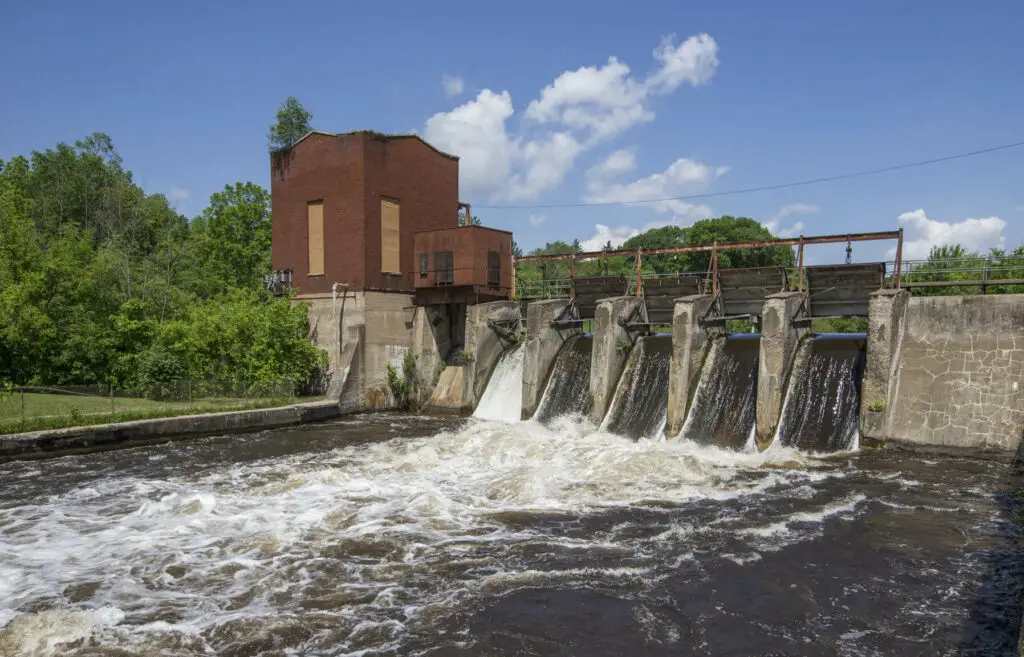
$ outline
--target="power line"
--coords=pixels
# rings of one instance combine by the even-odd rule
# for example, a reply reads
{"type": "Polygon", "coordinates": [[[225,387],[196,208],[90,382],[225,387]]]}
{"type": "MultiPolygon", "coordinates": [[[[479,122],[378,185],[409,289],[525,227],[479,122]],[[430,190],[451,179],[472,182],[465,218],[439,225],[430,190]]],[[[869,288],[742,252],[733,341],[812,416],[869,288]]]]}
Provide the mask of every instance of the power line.
{"type": "Polygon", "coordinates": [[[514,205],[473,205],[474,208],[489,209],[547,209],[633,205],[674,201],[701,199],[732,195],[736,195],[804,186],[896,171],[985,154],[1024,146],[1024,141],[1012,143],[974,151],[879,168],[831,176],[816,178],[793,182],[721,191],[653,199],[621,201],[588,202],[560,204],[514,205]]]}

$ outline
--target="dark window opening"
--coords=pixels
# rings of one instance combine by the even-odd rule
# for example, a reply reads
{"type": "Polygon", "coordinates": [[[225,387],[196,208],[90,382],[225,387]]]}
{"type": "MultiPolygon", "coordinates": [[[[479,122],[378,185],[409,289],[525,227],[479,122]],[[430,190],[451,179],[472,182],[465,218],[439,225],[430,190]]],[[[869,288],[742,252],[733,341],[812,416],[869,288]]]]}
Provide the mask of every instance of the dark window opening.
{"type": "Polygon", "coordinates": [[[444,251],[440,252],[436,252],[434,256],[434,261],[436,272],[436,285],[452,285],[454,282],[454,263],[453,252],[449,251],[444,251]]]}
{"type": "Polygon", "coordinates": [[[420,279],[424,279],[428,278],[429,267],[428,254],[426,253],[421,253],[419,256],[419,264],[420,262],[419,271],[420,279]]]}
{"type": "Polygon", "coordinates": [[[487,279],[489,287],[500,287],[501,275],[501,270],[500,257],[498,253],[494,251],[488,251],[488,275],[487,279]]]}

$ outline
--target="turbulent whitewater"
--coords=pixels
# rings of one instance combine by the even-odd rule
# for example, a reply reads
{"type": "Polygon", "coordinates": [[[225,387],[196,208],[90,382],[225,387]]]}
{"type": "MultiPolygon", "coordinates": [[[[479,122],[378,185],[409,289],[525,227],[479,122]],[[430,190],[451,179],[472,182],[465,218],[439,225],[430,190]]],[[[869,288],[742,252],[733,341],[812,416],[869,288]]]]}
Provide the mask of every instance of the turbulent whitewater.
{"type": "Polygon", "coordinates": [[[473,414],[476,418],[511,422],[519,421],[521,416],[524,355],[524,348],[519,345],[504,352],[495,367],[487,386],[473,414]]]}
{"type": "Polygon", "coordinates": [[[689,441],[629,440],[564,418],[542,423],[367,415],[322,425],[185,441],[99,454],[0,466],[0,655],[144,656],[217,655],[404,655],[955,654],[963,641],[980,649],[971,654],[1002,654],[1018,599],[1019,536],[1012,532],[1015,496],[998,496],[1006,468],[1002,462],[885,451],[822,461],[785,448],[761,455],[701,446],[689,441]]]}

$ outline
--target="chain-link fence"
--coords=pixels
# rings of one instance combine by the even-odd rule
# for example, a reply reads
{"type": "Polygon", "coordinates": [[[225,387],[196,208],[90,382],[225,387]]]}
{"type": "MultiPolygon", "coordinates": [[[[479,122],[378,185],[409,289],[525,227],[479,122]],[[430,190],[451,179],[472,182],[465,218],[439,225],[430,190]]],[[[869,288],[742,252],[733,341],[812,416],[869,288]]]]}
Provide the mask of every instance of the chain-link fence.
{"type": "Polygon", "coordinates": [[[154,389],[128,391],[113,385],[10,386],[0,390],[0,434],[152,418],[215,412],[264,408],[321,399],[326,387],[326,380],[296,384],[292,379],[253,384],[242,381],[223,381],[182,379],[154,389]]]}

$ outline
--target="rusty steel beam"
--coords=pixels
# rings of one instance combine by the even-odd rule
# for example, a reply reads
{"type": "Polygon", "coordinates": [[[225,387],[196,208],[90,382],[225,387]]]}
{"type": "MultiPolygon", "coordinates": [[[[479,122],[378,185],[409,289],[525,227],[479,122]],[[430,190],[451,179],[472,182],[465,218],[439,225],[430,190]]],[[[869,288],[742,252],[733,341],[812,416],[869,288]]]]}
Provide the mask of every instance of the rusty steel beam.
{"type": "MultiPolygon", "coordinates": [[[[694,245],[643,250],[644,255],[655,255],[720,250],[796,246],[801,243],[801,238],[791,238],[760,241],[701,245],[694,245]]],[[[822,244],[895,239],[901,239],[902,231],[892,231],[852,234],[830,235],[802,238],[803,244],[822,244]]],[[[612,251],[602,251],[534,256],[527,256],[515,259],[514,263],[554,261],[575,258],[584,259],[604,257],[629,256],[637,256],[640,250],[614,250],[612,251]]]]}
{"type": "Polygon", "coordinates": [[[898,231],[898,238],[895,257],[895,272],[893,280],[893,284],[896,289],[900,289],[901,285],[902,250],[903,242],[903,228],[901,227],[898,231]]]}

